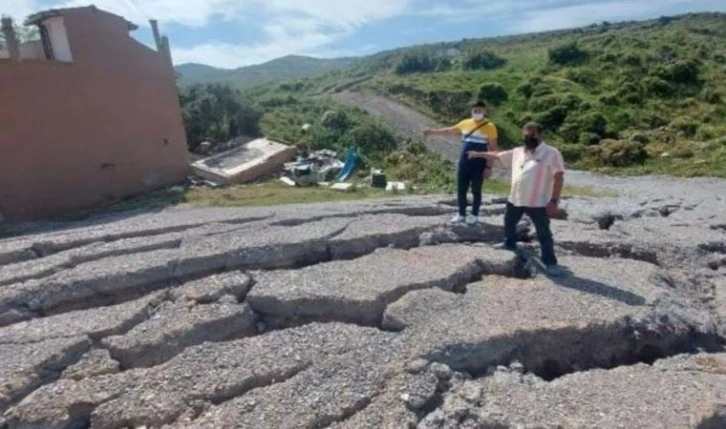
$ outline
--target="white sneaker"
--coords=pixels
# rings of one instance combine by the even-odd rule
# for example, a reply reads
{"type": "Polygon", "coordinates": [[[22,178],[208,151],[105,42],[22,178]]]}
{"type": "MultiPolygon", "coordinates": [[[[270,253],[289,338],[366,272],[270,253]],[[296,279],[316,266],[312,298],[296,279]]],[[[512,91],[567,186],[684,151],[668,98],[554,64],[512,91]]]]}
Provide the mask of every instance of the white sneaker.
{"type": "Polygon", "coordinates": [[[466,223],[469,225],[475,225],[480,223],[480,220],[479,216],[469,215],[466,219],[466,223]]]}
{"type": "Polygon", "coordinates": [[[457,215],[453,217],[450,221],[452,223],[463,223],[465,220],[466,219],[462,216],[457,214],[457,215]]]}

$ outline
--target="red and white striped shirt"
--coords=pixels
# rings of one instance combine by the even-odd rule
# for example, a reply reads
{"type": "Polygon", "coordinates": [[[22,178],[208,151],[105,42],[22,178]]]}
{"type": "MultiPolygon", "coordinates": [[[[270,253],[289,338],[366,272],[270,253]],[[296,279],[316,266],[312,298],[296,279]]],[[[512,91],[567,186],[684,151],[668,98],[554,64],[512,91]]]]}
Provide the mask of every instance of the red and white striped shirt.
{"type": "Polygon", "coordinates": [[[509,202],[515,206],[526,207],[545,207],[551,199],[554,182],[554,175],[558,173],[564,173],[564,161],[560,151],[542,141],[533,153],[526,151],[524,147],[519,147],[499,154],[499,159],[507,169],[511,166],[512,174],[509,202]]]}

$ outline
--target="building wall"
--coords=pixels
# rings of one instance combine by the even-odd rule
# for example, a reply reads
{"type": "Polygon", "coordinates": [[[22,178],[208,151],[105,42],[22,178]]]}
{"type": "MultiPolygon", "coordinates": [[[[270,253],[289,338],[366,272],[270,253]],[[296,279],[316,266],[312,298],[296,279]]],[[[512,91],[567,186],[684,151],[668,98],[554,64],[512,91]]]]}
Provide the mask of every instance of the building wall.
{"type": "Polygon", "coordinates": [[[0,212],[9,220],[31,220],[64,213],[112,201],[141,192],[167,186],[184,179],[189,169],[186,142],[172,66],[164,56],[129,38],[127,23],[119,17],[92,9],[82,9],[65,15],[64,21],[74,62],[42,61],[0,62],[0,212]]]}

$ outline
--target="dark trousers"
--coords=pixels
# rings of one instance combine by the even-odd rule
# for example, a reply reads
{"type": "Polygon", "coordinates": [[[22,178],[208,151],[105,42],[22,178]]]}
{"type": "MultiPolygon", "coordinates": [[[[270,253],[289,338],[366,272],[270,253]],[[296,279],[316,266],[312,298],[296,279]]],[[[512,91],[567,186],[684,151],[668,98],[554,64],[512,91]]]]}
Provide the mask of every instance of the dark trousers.
{"type": "Polygon", "coordinates": [[[459,163],[457,182],[457,195],[459,215],[466,216],[467,200],[467,194],[470,187],[473,195],[472,213],[475,217],[479,215],[482,199],[482,190],[484,178],[484,171],[486,167],[486,160],[481,160],[477,159],[459,163]]]}
{"type": "Polygon", "coordinates": [[[540,244],[542,253],[541,258],[543,263],[547,265],[557,265],[558,262],[554,250],[554,244],[553,237],[550,226],[550,220],[544,207],[538,207],[534,208],[528,207],[519,207],[508,203],[506,208],[505,219],[505,246],[510,249],[515,250],[517,238],[517,225],[525,213],[530,217],[535,226],[538,240],[540,244]]]}

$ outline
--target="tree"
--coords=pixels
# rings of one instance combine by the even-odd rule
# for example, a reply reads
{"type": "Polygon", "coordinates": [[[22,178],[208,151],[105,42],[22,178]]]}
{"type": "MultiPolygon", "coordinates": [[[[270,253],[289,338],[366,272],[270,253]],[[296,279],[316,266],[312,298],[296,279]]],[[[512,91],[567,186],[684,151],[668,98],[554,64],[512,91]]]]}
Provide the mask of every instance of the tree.
{"type": "Polygon", "coordinates": [[[583,63],[589,58],[588,53],[580,48],[576,41],[574,41],[549,49],[548,56],[551,63],[561,65],[575,65],[583,63]]]}
{"type": "MultiPolygon", "coordinates": [[[[38,27],[34,26],[21,26],[14,24],[13,26],[15,31],[16,37],[20,43],[24,43],[34,41],[40,39],[40,35],[38,27]]],[[[4,35],[0,32],[0,49],[4,49],[6,46],[4,35]]]]}
{"type": "Polygon", "coordinates": [[[500,83],[492,82],[486,82],[479,87],[478,98],[490,102],[494,105],[499,105],[507,101],[509,97],[508,93],[504,87],[500,83]]]}
{"type": "Polygon", "coordinates": [[[504,66],[507,62],[507,60],[490,51],[481,51],[479,52],[472,52],[467,55],[463,62],[463,68],[466,70],[474,70],[479,69],[492,70],[504,66]]]}
{"type": "Polygon", "coordinates": [[[241,135],[248,135],[253,136],[259,134],[259,123],[262,113],[248,100],[243,97],[240,91],[223,84],[198,84],[183,89],[180,94],[180,101],[190,150],[194,150],[202,141],[209,140],[213,143],[225,142],[241,135]]]}

